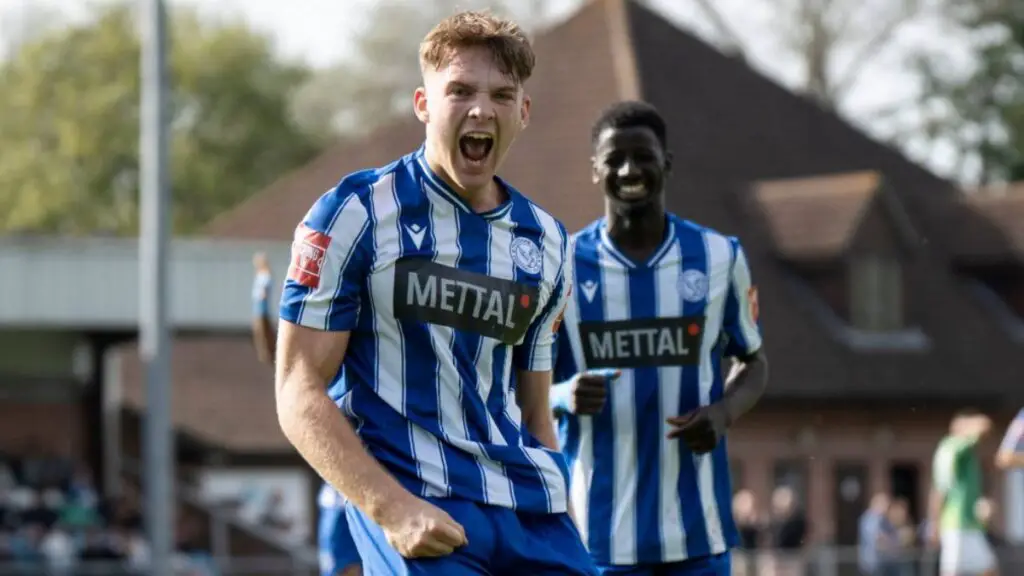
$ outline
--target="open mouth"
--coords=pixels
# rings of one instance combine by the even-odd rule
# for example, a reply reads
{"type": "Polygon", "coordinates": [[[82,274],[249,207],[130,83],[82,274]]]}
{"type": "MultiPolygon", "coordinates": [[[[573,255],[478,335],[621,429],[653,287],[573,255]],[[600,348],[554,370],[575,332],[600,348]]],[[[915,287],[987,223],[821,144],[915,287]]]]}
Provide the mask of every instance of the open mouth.
{"type": "Polygon", "coordinates": [[[493,135],[487,133],[477,132],[470,132],[460,137],[459,142],[459,150],[466,159],[475,164],[481,164],[487,159],[493,147],[494,141],[493,135]]]}
{"type": "Polygon", "coordinates": [[[617,194],[622,200],[637,200],[646,197],[647,193],[647,189],[643,182],[631,182],[627,183],[620,183],[618,187],[617,194]]]}

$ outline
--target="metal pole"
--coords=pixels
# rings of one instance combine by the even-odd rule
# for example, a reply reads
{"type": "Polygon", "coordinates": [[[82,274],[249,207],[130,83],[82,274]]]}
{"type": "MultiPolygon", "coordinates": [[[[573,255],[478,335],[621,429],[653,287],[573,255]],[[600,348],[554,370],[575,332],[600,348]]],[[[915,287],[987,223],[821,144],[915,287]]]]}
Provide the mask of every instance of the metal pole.
{"type": "Polygon", "coordinates": [[[175,467],[171,418],[170,333],[168,326],[168,256],[170,216],[169,185],[167,32],[166,9],[163,0],[142,0],[141,23],[140,206],[140,237],[139,241],[140,271],[140,353],[146,375],[146,403],[144,451],[147,532],[151,547],[152,575],[170,576],[175,532],[174,487],[175,467]]]}

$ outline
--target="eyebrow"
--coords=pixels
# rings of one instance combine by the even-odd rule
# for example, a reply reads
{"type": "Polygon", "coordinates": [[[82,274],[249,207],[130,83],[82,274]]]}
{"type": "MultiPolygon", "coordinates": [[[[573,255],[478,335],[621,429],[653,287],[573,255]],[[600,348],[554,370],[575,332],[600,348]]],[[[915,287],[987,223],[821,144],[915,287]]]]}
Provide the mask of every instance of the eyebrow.
{"type": "MultiPolygon", "coordinates": [[[[450,80],[447,84],[447,88],[460,87],[476,91],[480,89],[479,85],[460,80],[450,80]]],[[[504,84],[493,88],[488,91],[492,93],[509,92],[515,92],[518,88],[518,86],[511,84],[504,84]]]]}

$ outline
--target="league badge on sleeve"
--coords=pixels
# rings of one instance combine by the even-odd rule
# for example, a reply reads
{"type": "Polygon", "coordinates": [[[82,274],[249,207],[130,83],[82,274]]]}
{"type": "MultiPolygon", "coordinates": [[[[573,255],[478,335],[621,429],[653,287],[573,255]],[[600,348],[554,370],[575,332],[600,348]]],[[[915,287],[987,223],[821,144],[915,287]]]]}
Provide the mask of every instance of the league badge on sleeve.
{"type": "Polygon", "coordinates": [[[331,240],[329,236],[303,225],[299,226],[296,230],[292,246],[292,255],[288,273],[288,278],[303,286],[314,289],[318,288],[322,269],[331,240]]]}

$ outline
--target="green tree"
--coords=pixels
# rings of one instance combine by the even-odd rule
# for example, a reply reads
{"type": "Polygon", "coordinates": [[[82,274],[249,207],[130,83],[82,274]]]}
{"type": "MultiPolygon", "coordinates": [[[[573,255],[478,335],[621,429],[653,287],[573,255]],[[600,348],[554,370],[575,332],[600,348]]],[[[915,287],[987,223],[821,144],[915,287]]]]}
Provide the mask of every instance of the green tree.
{"type": "MultiPolygon", "coordinates": [[[[0,230],[79,234],[99,232],[129,234],[137,231],[139,108],[140,91],[138,35],[133,11],[125,4],[100,9],[88,23],[47,31],[19,44],[0,67],[0,217],[0,230]]],[[[288,110],[292,89],[306,80],[308,71],[275,59],[270,39],[237,22],[204,23],[193,11],[179,10],[172,13],[170,62],[172,89],[172,180],[175,229],[187,233],[289,170],[307,161],[316,151],[316,140],[296,126],[288,110]]]]}
{"type": "Polygon", "coordinates": [[[1024,180],[1024,5],[1017,0],[951,0],[950,13],[954,21],[969,34],[977,62],[968,73],[954,74],[942,58],[922,58],[919,63],[925,78],[923,109],[933,111],[926,119],[926,129],[933,139],[950,141],[959,153],[958,173],[980,185],[1003,181],[1024,180]]]}

